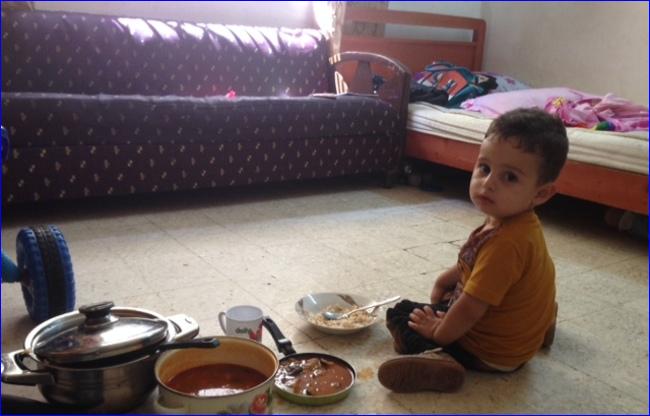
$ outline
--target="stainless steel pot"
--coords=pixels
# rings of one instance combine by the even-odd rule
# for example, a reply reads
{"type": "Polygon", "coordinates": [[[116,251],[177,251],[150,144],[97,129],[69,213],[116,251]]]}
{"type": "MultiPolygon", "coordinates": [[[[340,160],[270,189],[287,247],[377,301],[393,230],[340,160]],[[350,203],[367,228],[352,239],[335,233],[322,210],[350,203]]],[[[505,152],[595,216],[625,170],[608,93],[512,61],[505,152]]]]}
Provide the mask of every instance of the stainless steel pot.
{"type": "Polygon", "coordinates": [[[198,323],[186,315],[176,315],[166,318],[156,313],[137,308],[113,307],[112,301],[80,308],[80,310],[57,316],[40,324],[27,335],[23,349],[2,355],[2,381],[9,384],[37,385],[44,397],[50,402],[78,406],[89,412],[104,412],[115,413],[128,411],[144,401],[157,385],[153,367],[160,353],[156,347],[174,341],[192,340],[199,332],[198,323]],[[145,329],[146,334],[131,334],[118,336],[116,342],[103,343],[97,339],[108,338],[100,334],[107,328],[88,328],[88,324],[95,325],[96,315],[91,317],[87,312],[89,308],[96,313],[96,309],[109,310],[109,314],[99,318],[114,322],[127,321],[151,322],[154,329],[145,329]],[[68,336],[84,326],[84,335],[79,338],[68,336]],[[90,337],[94,332],[98,337],[90,337]]]}

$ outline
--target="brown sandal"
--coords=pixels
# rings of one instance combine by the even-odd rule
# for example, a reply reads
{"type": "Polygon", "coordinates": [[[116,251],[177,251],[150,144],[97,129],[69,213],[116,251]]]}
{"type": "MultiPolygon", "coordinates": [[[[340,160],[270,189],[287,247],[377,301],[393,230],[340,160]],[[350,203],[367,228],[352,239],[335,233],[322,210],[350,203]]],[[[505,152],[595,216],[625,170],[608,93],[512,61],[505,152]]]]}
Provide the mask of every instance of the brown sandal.
{"type": "Polygon", "coordinates": [[[394,358],[383,363],[378,369],[378,379],[383,386],[397,393],[408,393],[426,390],[444,392],[452,392],[458,390],[464,382],[465,370],[463,366],[447,354],[438,350],[431,350],[420,354],[394,358]]]}

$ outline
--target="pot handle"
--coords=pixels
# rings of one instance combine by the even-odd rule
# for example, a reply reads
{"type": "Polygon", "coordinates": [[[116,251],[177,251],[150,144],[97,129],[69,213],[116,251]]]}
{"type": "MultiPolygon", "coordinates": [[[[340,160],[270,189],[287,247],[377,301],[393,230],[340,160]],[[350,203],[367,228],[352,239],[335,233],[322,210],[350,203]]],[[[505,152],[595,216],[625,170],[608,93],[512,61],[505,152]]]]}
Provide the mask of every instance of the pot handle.
{"type": "Polygon", "coordinates": [[[196,338],[192,340],[188,341],[175,341],[167,343],[162,344],[157,347],[157,351],[161,352],[162,351],[177,349],[192,348],[216,348],[221,344],[215,337],[204,337],[202,338],[196,338]]]}
{"type": "Polygon", "coordinates": [[[174,315],[167,318],[169,320],[173,323],[177,330],[177,333],[173,340],[178,341],[183,341],[192,339],[198,335],[199,331],[199,326],[196,320],[184,314],[177,314],[179,315],[174,315]]]}
{"type": "Polygon", "coordinates": [[[295,354],[296,352],[292,345],[291,341],[285,337],[277,325],[269,316],[265,316],[262,321],[263,324],[270,333],[273,338],[276,345],[279,351],[286,356],[291,354],[295,354]]]}
{"type": "Polygon", "coordinates": [[[55,382],[53,375],[46,371],[41,372],[29,370],[23,363],[22,361],[25,356],[25,350],[19,350],[6,354],[2,354],[2,381],[9,384],[28,385],[45,385],[54,384],[55,382]]]}

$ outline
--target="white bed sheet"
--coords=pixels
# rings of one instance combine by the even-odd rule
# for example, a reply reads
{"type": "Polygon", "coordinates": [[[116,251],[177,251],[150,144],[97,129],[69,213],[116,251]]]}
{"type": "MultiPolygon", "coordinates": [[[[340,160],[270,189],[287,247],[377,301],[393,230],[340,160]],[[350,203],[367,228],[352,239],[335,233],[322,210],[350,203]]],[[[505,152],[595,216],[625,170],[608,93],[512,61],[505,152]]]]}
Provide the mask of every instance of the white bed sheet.
{"type": "MultiPolygon", "coordinates": [[[[648,175],[648,131],[627,132],[623,133],[591,130],[579,128],[567,128],[567,134],[570,142],[568,158],[571,160],[648,175]]],[[[450,139],[471,143],[481,143],[492,120],[479,113],[456,109],[450,109],[422,102],[410,103],[407,128],[419,132],[431,134],[450,139]]]]}

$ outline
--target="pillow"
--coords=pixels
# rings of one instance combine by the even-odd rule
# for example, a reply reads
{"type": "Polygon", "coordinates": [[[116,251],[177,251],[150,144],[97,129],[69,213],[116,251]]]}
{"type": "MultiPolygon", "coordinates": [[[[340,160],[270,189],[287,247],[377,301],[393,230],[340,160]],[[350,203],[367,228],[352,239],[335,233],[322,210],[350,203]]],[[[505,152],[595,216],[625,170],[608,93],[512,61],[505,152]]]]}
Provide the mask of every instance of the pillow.
{"type": "Polygon", "coordinates": [[[476,98],[467,100],[461,103],[461,108],[471,111],[479,112],[489,117],[495,118],[502,114],[517,108],[535,108],[544,109],[549,99],[553,98],[562,97],[569,101],[576,101],[588,98],[595,98],[596,96],[572,89],[559,87],[561,88],[552,88],[530,89],[498,93],[490,94],[476,98]]]}

